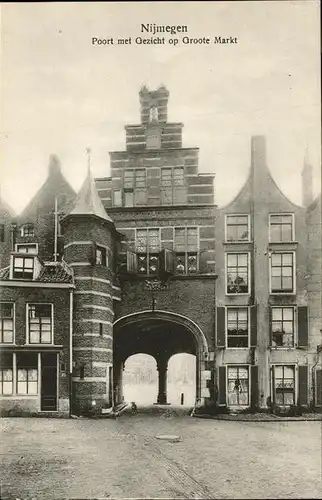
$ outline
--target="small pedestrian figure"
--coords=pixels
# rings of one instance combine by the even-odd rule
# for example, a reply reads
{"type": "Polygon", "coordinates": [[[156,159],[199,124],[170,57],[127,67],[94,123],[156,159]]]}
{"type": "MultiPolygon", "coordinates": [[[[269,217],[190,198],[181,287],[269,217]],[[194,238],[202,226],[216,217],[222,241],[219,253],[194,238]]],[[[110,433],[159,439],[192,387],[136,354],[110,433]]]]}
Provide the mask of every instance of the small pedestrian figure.
{"type": "Polygon", "coordinates": [[[135,402],[131,402],[131,411],[132,415],[138,414],[137,413],[137,406],[135,402]]]}

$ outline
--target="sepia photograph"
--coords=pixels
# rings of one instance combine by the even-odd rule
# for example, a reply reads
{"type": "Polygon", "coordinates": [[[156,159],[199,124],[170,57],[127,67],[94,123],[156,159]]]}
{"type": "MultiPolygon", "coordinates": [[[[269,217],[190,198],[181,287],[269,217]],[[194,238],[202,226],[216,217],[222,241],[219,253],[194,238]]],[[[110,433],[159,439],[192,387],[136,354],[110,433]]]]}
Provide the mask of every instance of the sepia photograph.
{"type": "Polygon", "coordinates": [[[0,312],[0,500],[187,499],[306,499],[322,497],[322,307],[320,3],[316,0],[228,1],[2,2],[0,8],[1,29],[0,312]]]}

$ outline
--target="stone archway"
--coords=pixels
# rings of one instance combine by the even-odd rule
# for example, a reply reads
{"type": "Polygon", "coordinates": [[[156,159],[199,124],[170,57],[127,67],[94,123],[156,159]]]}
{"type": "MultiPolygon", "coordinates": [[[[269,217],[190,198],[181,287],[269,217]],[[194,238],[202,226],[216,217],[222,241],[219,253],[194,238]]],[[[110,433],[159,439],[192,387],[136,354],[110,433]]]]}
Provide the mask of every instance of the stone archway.
{"type": "Polygon", "coordinates": [[[122,378],[125,360],[130,356],[139,353],[149,354],[156,359],[159,377],[159,385],[157,402],[164,405],[167,401],[167,370],[168,360],[175,354],[184,352],[196,355],[196,402],[203,402],[202,391],[204,381],[201,374],[205,367],[205,360],[208,355],[208,345],[204,334],[197,324],[185,316],[167,311],[160,310],[150,311],[141,311],[124,316],[115,321],[113,327],[114,381],[114,400],[116,404],[123,401],[122,385],[122,378]]]}

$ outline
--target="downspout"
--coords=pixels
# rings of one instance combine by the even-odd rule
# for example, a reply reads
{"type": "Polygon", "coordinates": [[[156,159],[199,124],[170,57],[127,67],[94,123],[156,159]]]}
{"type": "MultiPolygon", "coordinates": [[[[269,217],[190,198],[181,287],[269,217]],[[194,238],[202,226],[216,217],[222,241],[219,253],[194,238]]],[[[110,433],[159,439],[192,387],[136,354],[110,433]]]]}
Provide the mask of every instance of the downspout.
{"type": "Polygon", "coordinates": [[[322,349],[322,345],[318,345],[317,347],[316,360],[315,364],[313,365],[311,369],[312,385],[312,407],[314,408],[316,404],[315,398],[316,398],[315,376],[315,368],[319,362],[320,360],[319,354],[321,353],[322,349]]]}
{"type": "Polygon", "coordinates": [[[73,289],[70,289],[70,301],[69,322],[69,417],[71,417],[72,413],[72,383],[73,361],[73,289]]]}

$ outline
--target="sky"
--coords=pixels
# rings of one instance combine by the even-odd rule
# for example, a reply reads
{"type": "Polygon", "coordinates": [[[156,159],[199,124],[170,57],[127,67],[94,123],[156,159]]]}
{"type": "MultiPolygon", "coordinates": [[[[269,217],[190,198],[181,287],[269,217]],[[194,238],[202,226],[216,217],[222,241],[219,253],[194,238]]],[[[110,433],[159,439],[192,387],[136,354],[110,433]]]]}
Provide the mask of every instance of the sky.
{"type": "Polygon", "coordinates": [[[215,172],[215,201],[219,206],[227,204],[238,192],[247,178],[250,164],[250,140],[252,135],[266,135],[268,165],[277,184],[294,203],[301,204],[301,172],[306,148],[313,168],[315,196],[320,192],[321,177],[320,72],[320,45],[319,4],[317,0],[291,1],[227,2],[161,2],[1,3],[1,195],[18,214],[46,179],[49,155],[53,153],[59,156],[64,174],[75,190],[79,189],[86,174],[86,148],[91,147],[93,176],[102,177],[110,175],[109,151],[125,150],[125,125],[140,123],[139,90],[143,84],[154,90],[162,83],[169,89],[168,121],[183,122],[183,147],[200,147],[199,172],[215,172]],[[137,36],[151,37],[141,33],[141,23],[155,23],[159,25],[186,25],[189,33],[173,35],[165,33],[165,45],[135,44],[137,36]],[[190,38],[237,37],[238,42],[229,44],[183,44],[183,35],[190,38]],[[92,38],[113,38],[114,45],[92,45],[92,38]],[[117,45],[117,39],[131,37],[132,45],[117,45]],[[170,38],[179,40],[176,46],[169,44],[170,38]]]}

